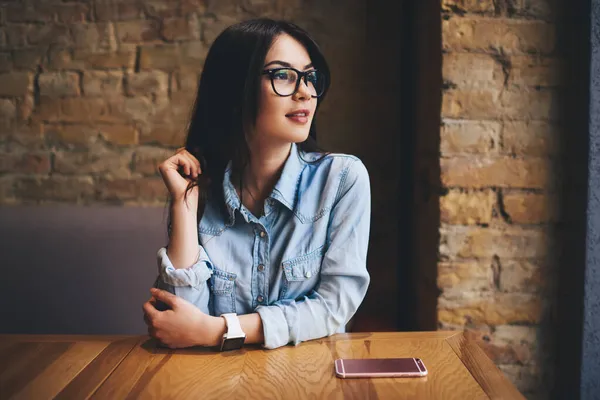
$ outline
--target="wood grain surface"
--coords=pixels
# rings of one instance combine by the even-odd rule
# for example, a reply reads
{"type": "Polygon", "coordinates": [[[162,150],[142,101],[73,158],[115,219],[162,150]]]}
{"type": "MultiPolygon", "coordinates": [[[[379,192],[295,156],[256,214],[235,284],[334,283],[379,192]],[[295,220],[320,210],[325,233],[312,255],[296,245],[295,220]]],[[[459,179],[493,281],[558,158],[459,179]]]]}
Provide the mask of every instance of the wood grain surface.
{"type": "Polygon", "coordinates": [[[414,399],[523,399],[521,395],[474,342],[468,341],[461,332],[385,332],[343,334],[268,351],[258,346],[248,346],[241,350],[222,353],[206,348],[193,348],[173,350],[159,347],[154,340],[144,336],[64,336],[0,335],[0,399],[40,399],[53,398],[76,399],[218,399],[414,399]],[[420,357],[429,370],[429,376],[421,378],[340,379],[335,376],[334,360],[338,358],[393,358],[398,357],[420,357]]]}

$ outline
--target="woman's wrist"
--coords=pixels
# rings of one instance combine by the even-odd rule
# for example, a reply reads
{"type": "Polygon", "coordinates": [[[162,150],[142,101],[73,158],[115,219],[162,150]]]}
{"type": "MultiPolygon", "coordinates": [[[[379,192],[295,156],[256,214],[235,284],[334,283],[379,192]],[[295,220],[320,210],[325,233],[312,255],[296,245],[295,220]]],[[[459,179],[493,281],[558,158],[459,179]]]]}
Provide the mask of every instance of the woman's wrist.
{"type": "Polygon", "coordinates": [[[188,198],[180,197],[172,198],[171,203],[171,211],[178,213],[183,212],[189,214],[197,214],[198,202],[198,198],[190,194],[186,197],[188,198]]]}
{"type": "Polygon", "coordinates": [[[207,324],[208,328],[208,336],[205,341],[204,345],[208,347],[220,346],[223,336],[227,330],[226,322],[223,317],[219,317],[210,316],[207,324]]]}

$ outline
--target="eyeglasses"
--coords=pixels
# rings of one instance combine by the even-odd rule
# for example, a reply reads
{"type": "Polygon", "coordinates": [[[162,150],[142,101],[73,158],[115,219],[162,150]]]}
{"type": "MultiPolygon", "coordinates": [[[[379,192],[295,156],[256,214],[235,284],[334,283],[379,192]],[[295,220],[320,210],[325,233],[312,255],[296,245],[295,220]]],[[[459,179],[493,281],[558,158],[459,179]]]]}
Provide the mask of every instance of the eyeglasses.
{"type": "Polygon", "coordinates": [[[321,72],[317,70],[311,70],[302,72],[293,68],[277,68],[263,71],[263,75],[269,75],[274,92],[280,96],[285,97],[294,95],[298,90],[300,84],[300,80],[304,81],[312,98],[317,98],[321,96],[325,90],[326,82],[325,75],[321,72]]]}

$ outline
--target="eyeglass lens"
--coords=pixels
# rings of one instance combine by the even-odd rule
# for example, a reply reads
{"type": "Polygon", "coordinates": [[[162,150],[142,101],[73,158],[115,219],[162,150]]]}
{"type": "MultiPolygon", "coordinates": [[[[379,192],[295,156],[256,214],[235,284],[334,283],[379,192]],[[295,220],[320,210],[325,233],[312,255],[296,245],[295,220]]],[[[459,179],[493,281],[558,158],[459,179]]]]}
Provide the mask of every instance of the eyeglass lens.
{"type": "MultiPolygon", "coordinates": [[[[273,73],[272,76],[273,87],[278,94],[282,96],[288,96],[294,93],[298,79],[298,74],[293,69],[281,69],[273,73]]],[[[311,96],[319,96],[323,93],[324,85],[324,76],[318,71],[309,71],[303,80],[306,85],[311,96]]]]}

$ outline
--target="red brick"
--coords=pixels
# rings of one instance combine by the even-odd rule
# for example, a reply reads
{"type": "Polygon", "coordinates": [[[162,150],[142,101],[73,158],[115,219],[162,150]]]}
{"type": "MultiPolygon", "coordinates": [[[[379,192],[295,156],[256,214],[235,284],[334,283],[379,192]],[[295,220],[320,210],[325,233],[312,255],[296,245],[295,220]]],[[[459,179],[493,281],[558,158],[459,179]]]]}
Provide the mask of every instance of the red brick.
{"type": "Polygon", "coordinates": [[[522,260],[511,260],[503,262],[499,282],[499,290],[506,292],[540,293],[544,287],[548,287],[552,279],[553,274],[549,274],[549,270],[530,262],[522,260]]]}
{"type": "Polygon", "coordinates": [[[81,49],[85,49],[85,53],[104,53],[117,50],[117,45],[113,23],[91,23],[89,24],[75,24],[70,28],[72,29],[76,47],[81,49]]]}
{"type": "Polygon", "coordinates": [[[569,3],[564,3],[557,0],[516,0],[513,2],[514,12],[519,15],[547,20],[555,20],[558,14],[559,16],[562,8],[569,3]]]}
{"type": "Polygon", "coordinates": [[[16,124],[17,116],[17,108],[14,101],[10,99],[0,99],[0,132],[3,130],[7,130],[16,124]]]}
{"type": "Polygon", "coordinates": [[[121,20],[136,19],[142,17],[143,13],[143,2],[128,1],[120,0],[97,0],[95,3],[95,12],[96,16],[99,21],[106,21],[121,20]]]}
{"type": "Polygon", "coordinates": [[[549,160],[535,158],[523,159],[504,157],[456,157],[447,159],[440,159],[442,184],[446,187],[480,188],[489,187],[536,188],[542,188],[550,186],[551,175],[549,160]]]}
{"type": "Polygon", "coordinates": [[[462,293],[455,298],[449,299],[443,296],[438,299],[438,320],[449,324],[482,323],[493,325],[525,323],[539,323],[542,315],[542,301],[538,296],[518,293],[475,293],[470,294],[462,293]]]}
{"type": "Polygon", "coordinates": [[[137,132],[134,126],[130,125],[116,125],[94,124],[93,126],[83,125],[54,125],[48,126],[46,134],[48,138],[54,142],[57,142],[63,145],[85,146],[95,143],[100,138],[110,143],[118,145],[133,145],[137,143],[137,132]]]}
{"type": "Polygon", "coordinates": [[[146,148],[142,147],[135,150],[133,165],[133,171],[136,173],[140,173],[144,175],[158,175],[158,165],[174,154],[173,151],[169,149],[150,147],[146,148]]]}
{"type": "Polygon", "coordinates": [[[500,64],[490,55],[484,54],[462,53],[452,53],[443,54],[443,63],[442,76],[444,81],[450,82],[460,88],[481,87],[488,87],[488,86],[501,88],[504,84],[504,73],[500,64]]]}
{"type": "Polygon", "coordinates": [[[496,89],[474,89],[472,90],[447,90],[443,92],[442,101],[442,117],[446,118],[485,119],[497,119],[502,117],[503,113],[500,103],[500,90],[496,89]]]}
{"type": "Polygon", "coordinates": [[[9,22],[52,22],[54,15],[54,8],[52,5],[40,3],[35,4],[35,6],[23,4],[14,3],[6,6],[4,4],[6,19],[9,22]]]}
{"type": "Polygon", "coordinates": [[[561,61],[557,59],[539,56],[514,56],[510,58],[510,71],[508,83],[512,85],[525,86],[553,87],[561,85],[565,79],[563,75],[564,67],[561,61]]]}
{"type": "Polygon", "coordinates": [[[6,37],[6,45],[11,48],[21,48],[27,46],[28,43],[27,38],[29,32],[31,31],[32,27],[31,25],[22,25],[24,24],[12,25],[8,26],[3,26],[2,29],[5,33],[6,37]]]}
{"type": "Polygon", "coordinates": [[[475,17],[469,17],[461,18],[456,17],[442,21],[442,33],[443,49],[448,50],[499,51],[507,54],[516,53],[525,53],[538,52],[544,54],[550,54],[555,49],[555,26],[549,23],[533,20],[475,17]]]}
{"type": "Polygon", "coordinates": [[[90,174],[94,175],[108,173],[114,177],[128,177],[131,175],[130,166],[132,158],[132,151],[121,152],[108,150],[102,146],[95,146],[87,151],[79,152],[69,152],[65,151],[56,153],[54,167],[55,173],[71,175],[70,174],[82,175],[90,174]]]}
{"type": "Polygon", "coordinates": [[[495,257],[516,259],[542,257],[547,254],[551,246],[547,232],[540,230],[534,230],[518,229],[504,230],[479,227],[446,226],[440,229],[440,254],[449,257],[474,258],[490,258],[495,257]]]}
{"type": "Polygon", "coordinates": [[[127,94],[131,96],[144,95],[148,95],[153,93],[166,95],[168,90],[169,82],[169,76],[167,73],[160,71],[140,71],[142,72],[128,74],[126,82],[127,94]]]}
{"type": "Polygon", "coordinates": [[[462,120],[458,121],[444,120],[441,129],[440,146],[441,153],[445,155],[450,155],[472,153],[481,153],[485,154],[491,152],[495,153],[500,145],[500,136],[501,126],[499,122],[491,121],[469,121],[462,120]]]}
{"type": "Polygon", "coordinates": [[[109,103],[111,118],[116,120],[141,122],[145,123],[151,119],[155,112],[155,107],[151,99],[144,97],[126,97],[111,100],[109,103]]]}
{"type": "Polygon", "coordinates": [[[119,95],[123,93],[123,72],[119,71],[85,71],[83,78],[83,85],[85,96],[96,96],[119,95]]]}
{"type": "Polygon", "coordinates": [[[54,6],[57,13],[58,21],[64,23],[69,24],[74,23],[83,22],[89,19],[90,13],[90,4],[85,4],[78,3],[76,4],[65,4],[58,6],[54,6]]]}
{"type": "Polygon", "coordinates": [[[208,52],[208,48],[203,41],[187,41],[180,44],[181,52],[181,69],[200,71],[204,67],[204,62],[208,52]]]}
{"type": "Polygon", "coordinates": [[[0,74],[0,96],[24,96],[29,92],[33,90],[32,74],[28,72],[9,72],[11,73],[0,74]]]}
{"type": "Polygon", "coordinates": [[[514,224],[536,224],[556,221],[558,205],[558,195],[515,192],[504,194],[503,199],[504,210],[514,224]]]}
{"type": "Polygon", "coordinates": [[[71,45],[73,43],[68,26],[60,25],[44,24],[46,25],[36,25],[31,28],[28,33],[28,42],[33,45],[39,45],[46,46],[50,45],[67,46],[71,45]]]}
{"type": "Polygon", "coordinates": [[[7,130],[0,131],[0,140],[4,141],[4,147],[8,152],[29,151],[36,151],[47,150],[48,147],[43,137],[43,128],[41,125],[32,123],[29,125],[16,125],[7,130]]]}
{"type": "Polygon", "coordinates": [[[157,18],[167,18],[176,17],[181,15],[181,3],[179,2],[160,0],[149,0],[144,2],[145,11],[150,17],[157,18]]]}
{"type": "Polygon", "coordinates": [[[134,20],[130,21],[115,22],[117,39],[122,43],[134,43],[157,40],[159,37],[159,25],[157,21],[153,20],[134,20]]]}
{"type": "MultiPolygon", "coordinates": [[[[202,25],[202,35],[204,42],[209,45],[213,43],[216,38],[228,27],[233,24],[239,22],[239,19],[234,17],[230,17],[225,13],[219,13],[215,14],[220,16],[218,20],[205,20],[202,25]]],[[[220,3],[226,3],[225,1],[220,3]]],[[[213,4],[211,1],[211,5],[213,4]]]]}
{"type": "Polygon", "coordinates": [[[554,120],[560,118],[557,92],[547,90],[537,91],[521,90],[517,91],[513,90],[502,92],[501,103],[504,117],[512,119],[522,119],[526,120],[535,119],[543,119],[554,120]]]}
{"type": "Polygon", "coordinates": [[[137,130],[134,125],[104,125],[98,127],[100,134],[106,141],[119,145],[133,145],[138,144],[138,135],[137,130]]]}
{"type": "Polygon", "coordinates": [[[440,290],[461,291],[467,290],[474,291],[484,291],[493,289],[493,275],[490,263],[470,261],[455,261],[451,262],[440,262],[438,265],[437,285],[440,290]]]}
{"type": "Polygon", "coordinates": [[[558,112],[557,95],[551,91],[519,90],[477,89],[463,90],[448,90],[443,93],[442,104],[442,116],[447,118],[484,119],[497,119],[504,118],[528,120],[533,119],[555,119],[559,117],[558,112]]]}
{"type": "MultiPolygon", "coordinates": [[[[183,16],[185,16],[190,13],[195,13],[199,15],[203,15],[206,11],[207,5],[207,0],[181,0],[181,12],[183,16]]],[[[288,5],[290,4],[285,4],[288,5]]]]}
{"type": "Polygon", "coordinates": [[[140,63],[140,68],[145,69],[154,69],[171,70],[180,68],[179,61],[180,50],[177,45],[161,45],[163,46],[143,47],[141,48],[140,63]]]}
{"type": "Polygon", "coordinates": [[[72,72],[52,72],[48,73],[41,73],[38,78],[38,83],[40,91],[40,95],[49,97],[68,96],[78,96],[80,92],[79,74],[72,72]]]}
{"type": "Polygon", "coordinates": [[[74,177],[55,176],[51,177],[43,178],[24,177],[15,179],[15,189],[14,187],[15,196],[21,200],[46,201],[73,202],[84,202],[93,200],[95,192],[93,179],[90,177],[74,177]]]}
{"type": "Polygon", "coordinates": [[[40,103],[36,109],[35,118],[36,122],[45,121],[59,121],[61,114],[61,100],[57,99],[45,98],[41,98],[40,103]]]}
{"type": "Polygon", "coordinates": [[[55,70],[70,69],[78,69],[82,70],[95,68],[102,69],[117,69],[124,68],[133,69],[135,65],[135,46],[132,47],[121,45],[118,52],[91,52],[85,49],[74,49],[76,50],[58,48],[50,50],[48,67],[55,70]]]}
{"type": "Polygon", "coordinates": [[[163,37],[167,40],[179,40],[200,39],[201,35],[198,18],[194,13],[186,18],[171,18],[163,20],[162,30],[161,32],[163,37]]]}
{"type": "Polygon", "coordinates": [[[170,99],[162,98],[156,100],[156,112],[151,121],[153,123],[163,123],[168,122],[172,123],[175,128],[184,127],[186,126],[190,119],[196,95],[196,92],[182,91],[172,92],[170,99]]]}
{"type": "Polygon", "coordinates": [[[200,78],[200,71],[177,71],[172,74],[173,80],[172,91],[192,91],[196,93],[200,78]]]}
{"type": "Polygon", "coordinates": [[[112,120],[109,109],[106,103],[103,99],[73,98],[60,99],[60,108],[61,112],[60,119],[64,121],[76,122],[93,121],[103,121],[112,120]]]}
{"type": "Polygon", "coordinates": [[[179,147],[184,145],[187,132],[184,127],[175,128],[170,124],[153,124],[151,127],[143,129],[140,133],[140,144],[157,144],[174,147],[179,147]]]}
{"type": "Polygon", "coordinates": [[[452,190],[440,198],[440,218],[442,222],[453,224],[461,224],[465,225],[472,224],[489,224],[492,218],[492,211],[496,203],[496,194],[492,190],[488,190],[480,192],[465,192],[457,190],[452,190]]]}
{"type": "Polygon", "coordinates": [[[120,46],[120,50],[116,52],[100,54],[91,54],[85,51],[75,51],[73,58],[76,62],[80,62],[85,68],[96,68],[100,69],[111,68],[126,68],[130,69],[134,68],[136,55],[135,49],[125,49],[124,46],[120,46]]]}
{"type": "Polygon", "coordinates": [[[557,155],[560,151],[560,147],[559,140],[561,136],[561,131],[559,127],[543,121],[507,121],[504,123],[503,136],[503,151],[510,154],[540,156],[557,155]]]}
{"type": "Polygon", "coordinates": [[[140,68],[145,69],[156,69],[167,70],[190,69],[201,70],[207,53],[207,47],[199,41],[183,42],[179,45],[174,44],[150,47],[142,47],[140,59],[140,68]]]}
{"type": "Polygon", "coordinates": [[[461,12],[484,13],[493,13],[495,9],[494,6],[494,2],[491,0],[442,0],[442,9],[447,11],[451,11],[460,10],[461,12]]]}
{"type": "Polygon", "coordinates": [[[0,156],[0,173],[11,173],[34,174],[48,174],[50,171],[51,162],[50,161],[50,154],[46,152],[44,153],[33,153],[29,152],[24,154],[12,153],[5,153],[0,156]]]}
{"type": "Polygon", "coordinates": [[[521,345],[498,345],[484,341],[475,341],[478,345],[485,353],[496,365],[501,364],[526,364],[533,360],[533,354],[529,346],[521,345]]]}
{"type": "Polygon", "coordinates": [[[35,48],[31,49],[22,49],[13,51],[13,57],[14,67],[18,69],[28,69],[36,71],[42,63],[42,59],[43,60],[47,51],[47,48],[35,48]]]}
{"type": "MultiPolygon", "coordinates": [[[[13,65],[13,60],[10,53],[0,53],[0,73],[8,72],[12,70],[14,68],[13,65]]],[[[1,43],[0,46],[1,48],[1,43]]]]}

